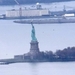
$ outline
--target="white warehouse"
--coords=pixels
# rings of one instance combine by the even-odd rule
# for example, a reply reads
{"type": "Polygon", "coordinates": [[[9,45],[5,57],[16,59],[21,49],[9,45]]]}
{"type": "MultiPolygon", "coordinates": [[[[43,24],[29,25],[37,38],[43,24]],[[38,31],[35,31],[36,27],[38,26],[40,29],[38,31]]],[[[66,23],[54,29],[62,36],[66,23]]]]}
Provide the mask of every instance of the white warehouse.
{"type": "Polygon", "coordinates": [[[47,9],[24,9],[20,10],[10,10],[6,11],[6,17],[10,18],[13,17],[11,18],[17,17],[21,17],[19,16],[26,17],[31,17],[38,16],[49,15],[49,10],[47,9]]]}

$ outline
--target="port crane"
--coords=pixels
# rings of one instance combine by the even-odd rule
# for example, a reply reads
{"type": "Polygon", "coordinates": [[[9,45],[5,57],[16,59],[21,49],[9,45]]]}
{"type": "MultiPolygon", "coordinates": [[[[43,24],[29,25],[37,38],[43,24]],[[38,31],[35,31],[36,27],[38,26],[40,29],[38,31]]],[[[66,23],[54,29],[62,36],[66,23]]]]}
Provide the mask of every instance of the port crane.
{"type": "Polygon", "coordinates": [[[19,11],[19,16],[21,20],[22,14],[22,9],[20,4],[17,0],[13,0],[17,3],[16,4],[20,6],[19,11]]]}

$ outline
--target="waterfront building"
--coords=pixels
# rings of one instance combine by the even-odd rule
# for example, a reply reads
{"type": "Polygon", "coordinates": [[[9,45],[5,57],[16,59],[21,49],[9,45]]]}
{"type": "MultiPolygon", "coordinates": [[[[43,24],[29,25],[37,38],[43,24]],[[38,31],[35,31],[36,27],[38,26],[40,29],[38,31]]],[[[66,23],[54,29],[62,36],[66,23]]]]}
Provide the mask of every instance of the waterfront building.
{"type": "Polygon", "coordinates": [[[36,7],[34,8],[30,8],[24,7],[26,8],[17,9],[7,10],[5,14],[6,18],[10,18],[8,19],[13,18],[21,18],[19,17],[23,18],[27,18],[30,17],[28,18],[33,17],[40,17],[49,15],[49,9],[42,8],[42,6],[38,3],[36,3],[36,7]]]}

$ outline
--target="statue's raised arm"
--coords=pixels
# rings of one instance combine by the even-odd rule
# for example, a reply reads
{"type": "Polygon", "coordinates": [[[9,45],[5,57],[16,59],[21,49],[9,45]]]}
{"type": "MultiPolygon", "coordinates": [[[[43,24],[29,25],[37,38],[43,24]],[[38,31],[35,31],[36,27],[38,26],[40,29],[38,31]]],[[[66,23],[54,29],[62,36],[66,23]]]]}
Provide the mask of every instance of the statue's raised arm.
{"type": "Polygon", "coordinates": [[[32,23],[31,22],[32,28],[31,35],[32,41],[37,41],[37,39],[35,35],[35,29],[32,23]]]}

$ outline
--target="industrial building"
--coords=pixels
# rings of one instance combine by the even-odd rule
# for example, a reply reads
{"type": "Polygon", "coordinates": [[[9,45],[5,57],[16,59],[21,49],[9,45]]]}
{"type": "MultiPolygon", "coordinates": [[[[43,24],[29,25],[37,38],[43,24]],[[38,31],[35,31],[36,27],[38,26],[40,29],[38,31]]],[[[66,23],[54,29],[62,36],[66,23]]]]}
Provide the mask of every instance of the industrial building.
{"type": "Polygon", "coordinates": [[[6,17],[10,17],[8,18],[13,17],[21,17],[19,16],[23,17],[26,17],[39,16],[49,15],[49,11],[46,9],[37,9],[39,10],[35,9],[25,9],[24,11],[24,8],[21,12],[21,14],[19,10],[10,10],[6,11],[6,17]]]}
{"type": "Polygon", "coordinates": [[[12,18],[16,17],[14,18],[19,17],[31,17],[44,16],[49,15],[49,10],[47,9],[43,9],[41,5],[38,3],[36,4],[36,8],[32,9],[34,8],[24,8],[26,9],[19,8],[19,10],[14,9],[10,10],[7,10],[6,12],[6,16],[7,18],[11,18],[12,16],[12,18]]]}

